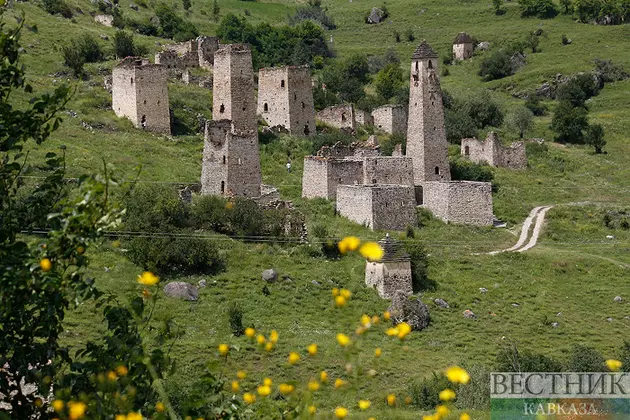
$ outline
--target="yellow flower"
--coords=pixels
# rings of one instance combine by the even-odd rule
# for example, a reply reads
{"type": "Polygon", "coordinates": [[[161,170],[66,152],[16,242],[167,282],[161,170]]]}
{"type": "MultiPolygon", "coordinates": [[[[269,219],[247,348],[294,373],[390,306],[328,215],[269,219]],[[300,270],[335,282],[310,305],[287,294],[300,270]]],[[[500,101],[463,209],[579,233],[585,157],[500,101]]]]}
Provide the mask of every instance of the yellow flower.
{"type": "Polygon", "coordinates": [[[342,296],[340,295],[335,297],[335,304],[337,307],[341,307],[345,306],[347,302],[345,298],[342,296]]]}
{"type": "Polygon", "coordinates": [[[244,332],[247,337],[252,338],[254,337],[256,332],[254,328],[248,327],[247,327],[244,332]]]}
{"type": "Polygon", "coordinates": [[[316,413],[317,409],[314,405],[312,405],[308,407],[308,410],[309,414],[314,415],[316,413]]]}
{"type": "Polygon", "coordinates": [[[343,347],[347,347],[351,342],[350,339],[347,335],[340,333],[339,332],[336,337],[338,344],[343,347]]]}
{"type": "Polygon", "coordinates": [[[118,375],[119,376],[125,376],[128,374],[128,370],[126,366],[122,365],[121,365],[116,368],[116,372],[118,375]]]}
{"type": "Polygon", "coordinates": [[[247,375],[246,371],[242,370],[238,370],[240,371],[237,371],[236,376],[239,379],[244,379],[248,376],[247,375]]]}
{"type": "Polygon", "coordinates": [[[343,419],[347,417],[348,413],[348,411],[346,408],[342,407],[336,407],[334,412],[336,417],[339,419],[343,419]]]}
{"type": "Polygon", "coordinates": [[[234,393],[238,393],[240,389],[240,386],[238,381],[232,381],[231,384],[231,391],[234,393]]]}
{"type": "Polygon", "coordinates": [[[279,390],[281,394],[286,395],[287,395],[293,392],[295,388],[294,389],[294,385],[284,383],[279,385],[279,390]]]}
{"type": "Polygon", "coordinates": [[[386,396],[387,404],[390,406],[394,406],[396,402],[396,397],[394,394],[390,394],[386,396]]]}
{"type": "Polygon", "coordinates": [[[114,381],[118,378],[115,372],[111,371],[110,370],[107,374],[107,379],[110,381],[114,381]]]}
{"type": "Polygon", "coordinates": [[[77,420],[83,418],[85,414],[87,407],[85,403],[79,402],[70,401],[68,404],[69,410],[69,419],[72,420],[77,420]]]}
{"type": "Polygon", "coordinates": [[[397,326],[398,330],[398,338],[402,340],[403,339],[412,331],[411,326],[405,322],[403,322],[397,326]]]}
{"type": "Polygon", "coordinates": [[[608,360],[606,360],[605,364],[610,371],[618,371],[620,370],[622,366],[622,362],[618,360],[610,359],[608,360]]]}
{"type": "Polygon", "coordinates": [[[157,402],[156,405],[156,411],[159,412],[164,412],[165,410],[165,405],[161,402],[157,402]]]}
{"type": "Polygon", "coordinates": [[[346,385],[347,383],[347,382],[339,378],[337,378],[334,385],[336,389],[340,388],[346,385]]]}
{"type": "Polygon", "coordinates": [[[261,334],[259,334],[256,339],[258,344],[261,345],[262,345],[266,343],[266,341],[265,337],[261,334]]]}
{"type": "Polygon", "coordinates": [[[137,412],[131,412],[127,414],[127,420],[143,420],[143,415],[137,412]]]}
{"type": "Polygon", "coordinates": [[[390,320],[391,315],[389,311],[387,311],[383,313],[383,319],[386,321],[390,320]]]}
{"type": "Polygon", "coordinates": [[[422,418],[422,420],[440,420],[438,416],[437,418],[437,415],[424,415],[422,418]]]}
{"type": "Polygon", "coordinates": [[[80,255],[84,254],[85,250],[85,248],[81,246],[77,247],[77,253],[80,255]]]}
{"type": "Polygon", "coordinates": [[[383,250],[379,244],[375,242],[367,242],[362,245],[359,250],[360,254],[369,261],[380,261],[384,254],[383,250]]]}
{"type": "Polygon", "coordinates": [[[277,331],[276,330],[272,330],[270,334],[269,341],[270,341],[275,344],[277,343],[279,336],[277,331]]]}
{"type": "Polygon", "coordinates": [[[360,326],[355,330],[355,334],[357,335],[361,335],[367,331],[366,327],[360,326]]]}
{"type": "Polygon", "coordinates": [[[316,355],[318,351],[318,345],[313,343],[307,347],[307,351],[311,357],[316,355]]]}
{"type": "Polygon", "coordinates": [[[328,375],[326,371],[322,371],[320,374],[320,381],[324,383],[326,383],[328,380],[328,375]]]}
{"type": "Polygon", "coordinates": [[[375,349],[375,355],[376,357],[380,357],[382,353],[382,350],[380,348],[376,348],[378,349],[375,349]]]}
{"type": "Polygon", "coordinates": [[[270,386],[264,385],[260,386],[258,386],[257,391],[258,394],[263,397],[270,395],[271,391],[271,390],[270,386]]]}
{"type": "Polygon", "coordinates": [[[225,205],[225,209],[230,210],[234,207],[234,203],[231,201],[227,201],[225,205]]]}
{"type": "Polygon", "coordinates": [[[341,289],[339,294],[347,300],[349,300],[351,297],[352,296],[352,292],[346,289],[341,289]]]}
{"type": "Polygon", "coordinates": [[[252,393],[247,393],[243,394],[243,399],[246,404],[253,404],[256,400],[256,396],[252,393]]]}
{"type": "Polygon", "coordinates": [[[332,291],[332,295],[333,297],[337,297],[339,294],[339,289],[337,288],[333,288],[332,291]]]}
{"type": "Polygon", "coordinates": [[[289,364],[293,365],[297,363],[300,359],[300,355],[298,353],[294,352],[290,352],[288,359],[289,364]]]}
{"type": "Polygon", "coordinates": [[[269,387],[271,386],[273,382],[271,378],[264,378],[263,383],[264,385],[269,387]]]}
{"type": "Polygon", "coordinates": [[[467,413],[463,413],[462,415],[461,413],[460,420],[471,420],[471,418],[469,414],[467,413]]]}
{"type": "Polygon", "coordinates": [[[361,242],[360,239],[354,236],[349,236],[347,237],[346,237],[340,242],[338,246],[341,253],[344,254],[347,252],[351,252],[356,250],[358,249],[361,242]]]}
{"type": "Polygon", "coordinates": [[[60,412],[64,407],[64,402],[61,400],[55,400],[52,402],[52,406],[53,408],[56,412],[60,412]]]}
{"type": "Polygon", "coordinates": [[[400,333],[399,332],[398,328],[390,328],[386,330],[386,334],[389,336],[396,336],[400,333]]]}
{"type": "Polygon", "coordinates": [[[380,317],[376,315],[375,314],[372,318],[372,324],[376,325],[377,324],[380,322],[380,317]]]}
{"type": "Polygon", "coordinates": [[[358,403],[359,408],[363,411],[367,410],[370,407],[371,403],[369,400],[360,400],[358,403]]]}
{"type": "Polygon", "coordinates": [[[365,314],[363,314],[360,321],[363,326],[368,328],[371,326],[372,322],[372,318],[369,316],[365,314]]]}
{"type": "Polygon", "coordinates": [[[313,379],[311,379],[308,383],[308,389],[313,392],[317,391],[320,387],[320,386],[319,382],[313,379]]]}
{"type": "Polygon", "coordinates": [[[412,398],[408,396],[406,396],[404,401],[406,405],[410,405],[412,402],[412,398]]]}
{"type": "Polygon", "coordinates": [[[267,342],[265,345],[265,351],[270,352],[274,349],[274,344],[271,342],[267,342]]]}
{"type": "Polygon", "coordinates": [[[42,271],[47,272],[51,270],[52,269],[52,265],[51,260],[47,258],[43,258],[40,262],[40,267],[42,271]]]}
{"type": "Polygon", "coordinates": [[[447,402],[453,400],[456,396],[456,394],[453,390],[449,389],[443,389],[439,394],[439,400],[447,402]]]}
{"type": "Polygon", "coordinates": [[[220,344],[218,347],[218,349],[219,353],[223,356],[225,356],[228,354],[229,350],[229,346],[226,344],[220,344]]]}
{"type": "Polygon", "coordinates": [[[152,273],[147,271],[142,273],[142,275],[139,275],[137,281],[141,284],[148,286],[152,286],[158,283],[159,282],[159,278],[152,273]]]}
{"type": "Polygon", "coordinates": [[[127,416],[124,414],[116,414],[114,418],[114,420],[127,420],[127,416]]]}
{"type": "Polygon", "coordinates": [[[450,411],[446,406],[442,405],[438,405],[436,408],[436,414],[441,417],[443,417],[447,416],[450,412],[450,411]]]}
{"type": "Polygon", "coordinates": [[[446,374],[446,378],[453,383],[457,383],[466,384],[469,382],[470,378],[469,374],[463,368],[456,366],[454,366],[447,369],[446,374]]]}

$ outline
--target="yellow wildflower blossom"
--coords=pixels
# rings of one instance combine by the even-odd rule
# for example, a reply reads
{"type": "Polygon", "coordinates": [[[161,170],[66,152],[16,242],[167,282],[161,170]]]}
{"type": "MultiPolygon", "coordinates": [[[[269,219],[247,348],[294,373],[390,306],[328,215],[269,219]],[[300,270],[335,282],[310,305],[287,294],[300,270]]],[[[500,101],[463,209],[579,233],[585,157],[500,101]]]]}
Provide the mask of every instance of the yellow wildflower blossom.
{"type": "Polygon", "coordinates": [[[383,250],[379,244],[375,242],[367,242],[362,245],[359,250],[360,254],[369,261],[380,261],[384,254],[383,250]]]}
{"type": "Polygon", "coordinates": [[[260,396],[265,397],[271,394],[271,390],[270,386],[264,385],[262,385],[257,387],[257,392],[260,396]]]}
{"type": "Polygon", "coordinates": [[[388,394],[386,398],[388,406],[394,406],[396,402],[396,396],[393,394],[388,394]]]}
{"type": "Polygon", "coordinates": [[[318,351],[318,345],[313,343],[307,347],[307,351],[311,357],[316,355],[318,351]]]}
{"type": "Polygon", "coordinates": [[[254,328],[248,327],[247,327],[244,332],[247,337],[252,338],[254,337],[256,332],[254,328]]]}
{"type": "Polygon", "coordinates": [[[70,401],[68,404],[69,412],[69,419],[72,420],[77,420],[83,418],[87,409],[86,403],[70,401]]]}
{"type": "Polygon", "coordinates": [[[447,369],[446,374],[446,378],[453,383],[457,383],[466,384],[469,382],[470,378],[469,374],[463,368],[456,366],[454,366],[447,369]]]}
{"type": "Polygon", "coordinates": [[[347,335],[340,333],[339,332],[336,337],[338,344],[343,347],[347,347],[351,342],[350,339],[347,335]]]}
{"type": "Polygon", "coordinates": [[[336,389],[340,388],[346,385],[347,383],[347,382],[339,378],[338,377],[335,381],[334,385],[336,389]]]}
{"type": "Polygon", "coordinates": [[[398,324],[397,328],[398,330],[398,338],[402,340],[403,339],[412,331],[411,326],[405,322],[398,324]]]}
{"type": "Polygon", "coordinates": [[[622,362],[618,360],[610,359],[608,360],[606,360],[605,363],[607,367],[610,371],[618,371],[620,370],[622,366],[622,362]]]}
{"type": "Polygon", "coordinates": [[[313,379],[311,379],[308,383],[308,389],[313,392],[319,390],[320,386],[319,382],[313,379]]]}
{"type": "Polygon", "coordinates": [[[288,359],[289,364],[293,365],[297,363],[300,359],[300,355],[298,353],[294,352],[290,352],[288,359]]]}
{"type": "Polygon", "coordinates": [[[141,413],[137,412],[131,412],[127,414],[127,420],[143,420],[143,417],[141,413]]]}
{"type": "Polygon", "coordinates": [[[333,288],[332,291],[332,295],[333,297],[337,297],[339,294],[339,289],[337,288],[333,288]]]}
{"type": "Polygon", "coordinates": [[[111,371],[110,370],[107,374],[107,379],[112,382],[118,379],[118,377],[115,372],[111,371]]]}
{"type": "Polygon", "coordinates": [[[385,311],[383,314],[383,319],[386,321],[390,320],[391,315],[389,311],[385,311]]]}
{"type": "Polygon", "coordinates": [[[334,412],[336,417],[339,419],[343,419],[347,417],[348,413],[348,411],[346,408],[342,407],[336,407],[334,412]]]}
{"type": "Polygon", "coordinates": [[[294,389],[294,385],[284,383],[279,385],[279,390],[281,394],[286,395],[287,395],[293,392],[295,388],[294,389]]]}
{"type": "Polygon", "coordinates": [[[450,412],[450,411],[446,406],[442,405],[438,405],[436,408],[436,414],[441,417],[443,417],[447,416],[450,412]]]}
{"type": "Polygon", "coordinates": [[[244,379],[248,376],[247,375],[246,371],[242,370],[238,370],[240,371],[237,371],[236,376],[239,379],[244,379]]]}
{"type": "Polygon", "coordinates": [[[316,413],[317,409],[314,405],[312,405],[308,407],[308,410],[309,414],[314,415],[316,413]]]}
{"type": "Polygon", "coordinates": [[[456,394],[453,390],[449,389],[443,389],[439,394],[439,400],[447,402],[453,400],[456,396],[456,394]]]}
{"type": "Polygon", "coordinates": [[[258,344],[260,345],[264,345],[266,342],[266,338],[261,334],[259,334],[256,339],[258,344]]]}
{"type": "Polygon", "coordinates": [[[234,393],[238,393],[240,389],[240,386],[238,381],[232,381],[231,384],[231,391],[234,393]]]}
{"type": "Polygon", "coordinates": [[[320,374],[320,381],[324,383],[326,383],[328,380],[328,375],[326,371],[322,371],[320,374]]]}
{"type": "Polygon", "coordinates": [[[277,331],[276,330],[272,330],[269,337],[269,341],[275,344],[278,342],[279,335],[277,331]]]}
{"type": "Polygon", "coordinates": [[[270,352],[274,349],[274,344],[271,342],[267,342],[265,345],[265,351],[270,352]]]}
{"type": "Polygon", "coordinates": [[[229,346],[226,344],[220,344],[218,347],[218,349],[219,353],[223,356],[225,356],[228,354],[229,350],[229,346]]]}
{"type": "Polygon", "coordinates": [[[392,327],[393,328],[388,328],[385,333],[389,336],[396,336],[400,333],[399,332],[398,328],[392,327]]]}
{"type": "Polygon", "coordinates": [[[358,403],[359,408],[363,411],[368,410],[371,404],[372,403],[368,400],[360,400],[358,403]]]}
{"type": "Polygon", "coordinates": [[[164,412],[165,410],[165,405],[161,402],[157,402],[156,405],[156,411],[159,412],[164,412]]]}
{"type": "Polygon", "coordinates": [[[346,289],[341,289],[339,294],[347,300],[349,300],[351,297],[352,296],[352,292],[346,289]]]}
{"type": "Polygon", "coordinates": [[[256,396],[252,393],[247,393],[243,394],[243,399],[246,404],[253,404],[256,400],[256,396]]]}
{"type": "Polygon", "coordinates": [[[460,415],[460,420],[471,420],[471,418],[469,414],[468,413],[464,413],[460,415]]]}
{"type": "Polygon", "coordinates": [[[40,267],[43,272],[49,272],[52,268],[52,264],[51,260],[47,258],[43,258],[40,262],[40,267]]]}
{"type": "Polygon", "coordinates": [[[382,354],[382,350],[380,348],[376,348],[378,349],[375,349],[375,355],[376,357],[380,357],[382,354]]]}
{"type": "Polygon", "coordinates": [[[156,276],[151,272],[146,271],[139,275],[137,281],[141,284],[148,286],[152,286],[158,283],[160,278],[156,276]]]}
{"type": "Polygon", "coordinates": [[[126,366],[122,365],[121,365],[116,368],[116,372],[118,375],[119,376],[126,376],[128,373],[128,369],[126,366]]]}
{"type": "Polygon", "coordinates": [[[338,307],[342,307],[346,305],[347,301],[343,296],[340,295],[335,297],[335,305],[338,307]]]}
{"type": "Polygon", "coordinates": [[[361,317],[360,321],[362,325],[363,326],[368,328],[371,326],[372,322],[372,318],[366,314],[363,314],[361,317]]]}
{"type": "Polygon", "coordinates": [[[53,408],[56,412],[60,412],[64,407],[64,402],[61,400],[55,400],[52,402],[52,406],[53,408]]]}

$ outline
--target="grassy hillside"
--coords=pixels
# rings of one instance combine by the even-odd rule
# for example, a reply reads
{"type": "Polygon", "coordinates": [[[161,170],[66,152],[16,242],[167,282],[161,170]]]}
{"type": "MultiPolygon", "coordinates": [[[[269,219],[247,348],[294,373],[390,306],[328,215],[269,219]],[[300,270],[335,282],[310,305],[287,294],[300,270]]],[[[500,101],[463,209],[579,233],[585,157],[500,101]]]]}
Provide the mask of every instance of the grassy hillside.
{"type": "MultiPolygon", "coordinates": [[[[561,359],[575,342],[593,346],[608,357],[614,357],[630,326],[630,305],[612,302],[617,294],[629,300],[630,231],[605,227],[603,220],[607,210],[630,208],[630,166],[626,163],[630,152],[630,80],[606,85],[600,94],[588,101],[591,121],[605,125],[607,143],[605,155],[594,155],[589,147],[553,144],[549,115],[536,118],[531,137],[544,137],[548,148],[529,155],[529,167],[524,171],[494,170],[498,191],[493,195],[495,215],[508,222],[507,230],[447,225],[432,219],[416,231],[415,240],[423,243],[430,255],[429,277],[437,283],[437,290],[425,293],[421,299],[430,305],[432,322],[427,330],[412,334],[405,352],[381,335],[368,335],[365,344],[371,359],[372,348],[381,347],[385,355],[379,360],[364,360],[378,371],[377,377],[360,390],[375,401],[373,414],[383,418],[417,418],[417,411],[410,406],[388,411],[381,397],[392,391],[407,396],[409,384],[451,364],[492,364],[502,343],[513,339],[520,345],[561,359]],[[559,204],[550,211],[540,245],[524,254],[470,255],[511,246],[517,240],[520,224],[532,207],[545,204],[559,204]],[[451,309],[440,309],[430,302],[439,296],[449,302],[451,309]],[[463,319],[463,310],[472,309],[478,319],[463,319]]],[[[204,277],[209,283],[195,303],[161,299],[155,312],[155,325],[171,320],[178,337],[170,350],[179,368],[166,384],[175,392],[186,392],[215,354],[218,343],[229,342],[241,348],[224,369],[227,374],[243,367],[254,373],[252,381],[266,376],[307,381],[313,369],[326,369],[339,377],[344,363],[333,340],[336,332],[352,332],[362,313],[382,313],[389,304],[364,286],[364,260],[355,256],[333,261],[311,256],[305,246],[242,242],[223,237],[219,244],[227,258],[227,271],[216,276],[191,276],[178,279],[195,283],[204,277]],[[228,327],[227,306],[236,300],[243,307],[245,324],[266,331],[277,328],[281,337],[278,351],[260,356],[244,338],[232,337],[228,327]],[[321,349],[317,358],[287,370],[286,357],[290,350],[303,348],[316,341],[321,349]],[[342,310],[332,308],[331,287],[348,287],[354,294],[349,306],[342,310]],[[290,278],[269,286],[270,295],[263,294],[262,270],[272,267],[290,278]]],[[[627,26],[595,26],[576,23],[572,17],[561,15],[551,20],[521,19],[516,1],[505,3],[506,14],[496,17],[490,3],[482,1],[429,1],[387,0],[390,17],[378,26],[362,22],[367,11],[381,2],[324,1],[338,28],[326,33],[339,57],[355,54],[379,54],[394,47],[407,67],[416,42],[425,37],[440,54],[447,52],[457,32],[464,31],[494,46],[524,38],[531,30],[544,29],[540,53],[527,55],[527,65],[513,76],[491,82],[482,82],[477,74],[481,57],[450,67],[450,75],[442,78],[442,87],[453,92],[490,90],[506,111],[520,102],[510,92],[534,89],[558,73],[568,74],[591,69],[595,58],[610,59],[630,69],[627,45],[630,35],[627,26]],[[396,43],[392,32],[404,33],[410,27],[417,41],[396,43]],[[574,42],[564,47],[559,40],[564,33],[574,42]]],[[[37,163],[49,149],[65,145],[69,177],[101,169],[104,159],[131,180],[141,164],[140,182],[191,183],[200,180],[202,136],[156,136],[134,129],[128,121],[116,117],[110,107],[111,96],[103,89],[103,76],[109,73],[116,60],[88,65],[89,79],[80,82],[72,78],[63,66],[59,46],[85,33],[113,36],[116,30],[98,25],[88,13],[97,11],[96,6],[84,0],[68,0],[68,4],[83,11],[72,20],[51,16],[33,3],[18,3],[5,19],[24,10],[28,25],[37,24],[37,31],[23,32],[24,60],[35,89],[41,91],[64,81],[76,85],[76,94],[68,106],[77,116],[67,115],[61,128],[45,146],[32,145],[30,177],[39,175],[37,163]],[[85,129],[82,122],[97,128],[85,129]]],[[[326,225],[331,236],[357,235],[363,239],[380,239],[385,232],[372,232],[334,214],[332,203],[301,200],[302,157],[310,152],[310,140],[282,136],[260,148],[264,183],[278,186],[284,198],[289,199],[307,216],[307,226],[326,225]],[[287,175],[284,165],[288,151],[293,157],[294,171],[287,175]]],[[[140,269],[129,262],[121,249],[108,245],[89,252],[98,286],[125,301],[138,292],[135,278],[140,269]]],[[[296,6],[295,1],[251,1],[219,0],[222,16],[231,11],[253,22],[283,23],[296,6]]],[[[65,339],[74,344],[85,342],[103,328],[98,309],[85,305],[67,317],[65,339]]],[[[174,82],[169,86],[170,102],[210,114],[211,92],[174,82]]],[[[214,34],[217,24],[210,19],[212,0],[194,0],[191,11],[184,13],[176,2],[178,12],[195,24],[203,34],[214,34]]],[[[329,386],[317,398],[323,408],[353,404],[355,396],[336,392],[329,386]]],[[[125,16],[150,17],[154,2],[136,12],[130,9],[128,0],[119,1],[125,16]]],[[[167,40],[135,35],[152,54],[167,40]]],[[[157,329],[146,334],[156,340],[161,334],[157,329]]],[[[476,413],[473,418],[488,418],[487,413],[476,413]]]]}

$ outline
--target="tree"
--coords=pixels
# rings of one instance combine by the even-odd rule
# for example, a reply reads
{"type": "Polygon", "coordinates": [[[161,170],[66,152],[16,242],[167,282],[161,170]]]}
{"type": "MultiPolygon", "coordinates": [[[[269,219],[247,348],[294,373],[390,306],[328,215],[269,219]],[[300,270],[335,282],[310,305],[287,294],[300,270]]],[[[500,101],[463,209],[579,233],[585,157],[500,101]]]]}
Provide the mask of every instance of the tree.
{"type": "Polygon", "coordinates": [[[64,64],[72,70],[75,77],[80,78],[84,75],[84,68],[85,60],[79,49],[76,44],[71,44],[62,46],[62,53],[64,60],[64,64]]]}
{"type": "Polygon", "coordinates": [[[563,13],[565,14],[569,14],[573,13],[574,9],[573,5],[572,0],[560,0],[560,6],[564,8],[563,13]]]}
{"type": "Polygon", "coordinates": [[[217,0],[213,0],[213,8],[212,13],[213,19],[215,22],[218,21],[220,14],[220,8],[217,0]]]}
{"type": "Polygon", "coordinates": [[[184,10],[189,10],[192,5],[191,0],[182,0],[182,5],[184,10]]]}
{"type": "Polygon", "coordinates": [[[390,99],[397,94],[403,85],[403,74],[402,70],[398,64],[388,64],[377,74],[374,83],[377,93],[386,101],[390,99]]]}
{"type": "Polygon", "coordinates": [[[502,8],[503,4],[503,0],[492,0],[493,5],[495,9],[495,14],[497,15],[501,15],[505,13],[505,12],[502,8]]]}
{"type": "Polygon", "coordinates": [[[120,30],[115,33],[113,40],[113,45],[115,54],[118,59],[122,59],[126,57],[133,56],[135,55],[136,49],[134,45],[134,40],[133,35],[125,31],[120,30]]]}
{"type": "Polygon", "coordinates": [[[586,143],[594,147],[596,153],[601,155],[603,147],[606,145],[606,141],[604,138],[604,129],[602,125],[598,124],[591,124],[586,131],[586,143]]]}
{"type": "Polygon", "coordinates": [[[531,48],[532,53],[534,53],[538,52],[538,47],[540,40],[538,36],[534,33],[533,32],[528,35],[528,36],[525,42],[527,45],[527,47],[531,48]]]}
{"type": "Polygon", "coordinates": [[[552,0],[519,0],[519,4],[521,8],[522,13],[521,14],[522,17],[538,17],[544,19],[554,18],[558,13],[558,11],[552,0]]]}
{"type": "Polygon", "coordinates": [[[557,106],[552,119],[551,129],[556,132],[556,141],[570,143],[582,143],[584,138],[584,132],[588,127],[588,111],[582,107],[574,107],[568,100],[562,100],[557,106]]]}
{"type": "Polygon", "coordinates": [[[533,121],[533,117],[534,115],[532,111],[524,106],[518,106],[509,113],[506,118],[506,124],[510,129],[515,131],[519,134],[519,138],[523,138],[525,132],[531,128],[533,121]]]}
{"type": "Polygon", "coordinates": [[[480,66],[480,69],[478,73],[484,81],[489,81],[509,76],[513,74],[513,67],[511,61],[511,55],[507,50],[501,49],[484,58],[480,66]]]}

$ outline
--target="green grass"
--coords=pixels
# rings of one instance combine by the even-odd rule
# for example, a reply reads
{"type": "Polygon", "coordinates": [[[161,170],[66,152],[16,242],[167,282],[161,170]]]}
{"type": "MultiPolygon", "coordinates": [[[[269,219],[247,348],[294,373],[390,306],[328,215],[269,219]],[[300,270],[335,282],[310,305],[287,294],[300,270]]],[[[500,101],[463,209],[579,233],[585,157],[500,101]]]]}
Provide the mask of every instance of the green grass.
{"type": "MultiPolygon", "coordinates": [[[[605,125],[607,142],[606,155],[595,155],[588,147],[554,144],[549,128],[551,114],[537,118],[530,137],[544,137],[549,150],[530,153],[529,167],[524,171],[494,170],[499,190],[493,195],[495,215],[508,222],[507,230],[447,225],[433,219],[416,231],[416,239],[425,245],[430,255],[430,276],[439,287],[422,295],[431,308],[432,322],[427,330],[411,335],[406,353],[380,333],[367,335],[365,363],[379,371],[377,377],[362,387],[361,394],[374,400],[374,414],[382,418],[418,418],[411,407],[387,411],[382,398],[389,392],[405,395],[409,383],[454,363],[492,363],[501,343],[512,339],[524,347],[561,358],[575,342],[594,346],[607,357],[614,357],[630,326],[628,305],[613,303],[614,295],[630,299],[628,276],[630,233],[606,228],[602,219],[605,210],[628,207],[630,199],[628,155],[630,151],[630,80],[609,85],[588,102],[591,121],[605,125]],[[532,208],[541,204],[586,203],[553,208],[538,246],[525,254],[470,255],[511,246],[518,237],[519,225],[532,208]],[[438,296],[448,301],[452,309],[439,309],[430,302],[438,296]],[[378,362],[372,361],[371,351],[379,345],[385,354],[378,362]],[[477,314],[475,321],[462,318],[462,311],[469,308],[477,314]],[[480,286],[490,290],[481,295],[480,286]]],[[[171,351],[179,367],[168,383],[170,389],[188,390],[208,362],[215,359],[215,345],[225,341],[240,346],[224,368],[231,376],[238,367],[252,371],[251,381],[270,375],[277,381],[292,378],[308,381],[314,369],[328,369],[335,378],[343,371],[344,362],[333,340],[337,331],[352,332],[362,313],[381,313],[389,304],[363,285],[364,261],[356,256],[332,261],[310,256],[305,246],[242,243],[227,238],[218,242],[228,259],[227,271],[214,277],[186,276],[185,281],[209,280],[198,302],[190,303],[161,299],[155,312],[155,325],[172,318],[179,333],[171,351]],[[281,338],[277,352],[262,355],[243,339],[229,336],[227,306],[235,300],[243,306],[245,324],[266,332],[277,328],[281,338]],[[290,350],[303,349],[312,342],[320,344],[320,355],[293,368],[286,368],[286,356],[290,350]],[[349,287],[355,295],[344,310],[333,309],[330,290],[334,286],[349,287]],[[272,267],[292,279],[270,285],[270,296],[262,294],[261,270],[272,267]]],[[[595,58],[611,59],[630,68],[626,45],[630,34],[626,26],[603,27],[575,23],[571,17],[561,15],[552,20],[520,19],[516,1],[505,3],[505,15],[496,16],[490,3],[479,1],[429,1],[387,0],[390,18],[380,25],[363,24],[364,13],[374,5],[358,1],[324,1],[339,28],[328,32],[338,56],[380,54],[395,47],[406,67],[417,42],[424,37],[443,55],[458,32],[464,31],[495,46],[522,38],[540,26],[544,31],[539,53],[527,55],[527,65],[513,76],[484,84],[476,74],[483,55],[450,67],[450,75],[441,79],[443,88],[456,93],[489,89],[506,110],[521,102],[510,93],[533,89],[558,73],[568,74],[591,69],[595,58]],[[411,27],[418,41],[394,43],[393,29],[403,33],[411,27]],[[574,39],[572,45],[561,46],[560,35],[574,39]]],[[[76,83],[77,91],[69,106],[78,117],[67,116],[60,130],[43,146],[32,145],[30,175],[38,175],[37,164],[47,151],[65,144],[69,177],[101,169],[103,160],[114,165],[123,176],[132,180],[141,165],[140,181],[195,183],[200,179],[202,136],[156,136],[134,129],[129,121],[117,118],[110,108],[110,97],[103,88],[103,77],[115,64],[115,60],[89,65],[90,79],[76,83]],[[81,122],[103,127],[86,131],[81,122]]],[[[17,3],[15,8],[26,12],[27,24],[37,23],[38,32],[23,32],[24,61],[35,90],[43,91],[68,80],[58,47],[85,32],[112,37],[115,30],[96,24],[88,13],[97,9],[87,1],[68,1],[85,12],[72,21],[50,16],[32,3],[17,3]]],[[[302,159],[310,150],[310,141],[283,136],[261,147],[263,182],[279,187],[283,197],[290,200],[306,215],[308,226],[325,225],[331,236],[357,235],[364,239],[380,239],[384,232],[372,232],[334,214],[333,205],[321,200],[301,200],[302,159]],[[287,175],[284,165],[290,153],[294,171],[287,175]]],[[[135,278],[140,269],[126,260],[121,249],[108,246],[89,252],[99,287],[125,301],[138,292],[135,278]]],[[[250,22],[282,23],[295,7],[293,0],[247,2],[220,0],[221,13],[250,11],[250,22]]],[[[103,327],[98,310],[87,304],[68,314],[64,339],[74,346],[96,337],[103,327]]],[[[171,101],[210,116],[211,92],[174,82],[169,88],[171,101]]],[[[191,12],[185,15],[205,34],[213,34],[217,25],[209,19],[212,1],[194,1],[191,12]]],[[[338,404],[354,405],[354,396],[332,391],[328,386],[317,399],[325,409],[338,404]]],[[[119,1],[126,16],[150,17],[150,9],[130,10],[128,0],[119,1]]],[[[153,54],[166,39],[136,36],[153,54]]],[[[487,418],[487,413],[475,413],[474,418],[487,418]]],[[[153,340],[158,334],[152,330],[147,336],[153,340]]]]}

